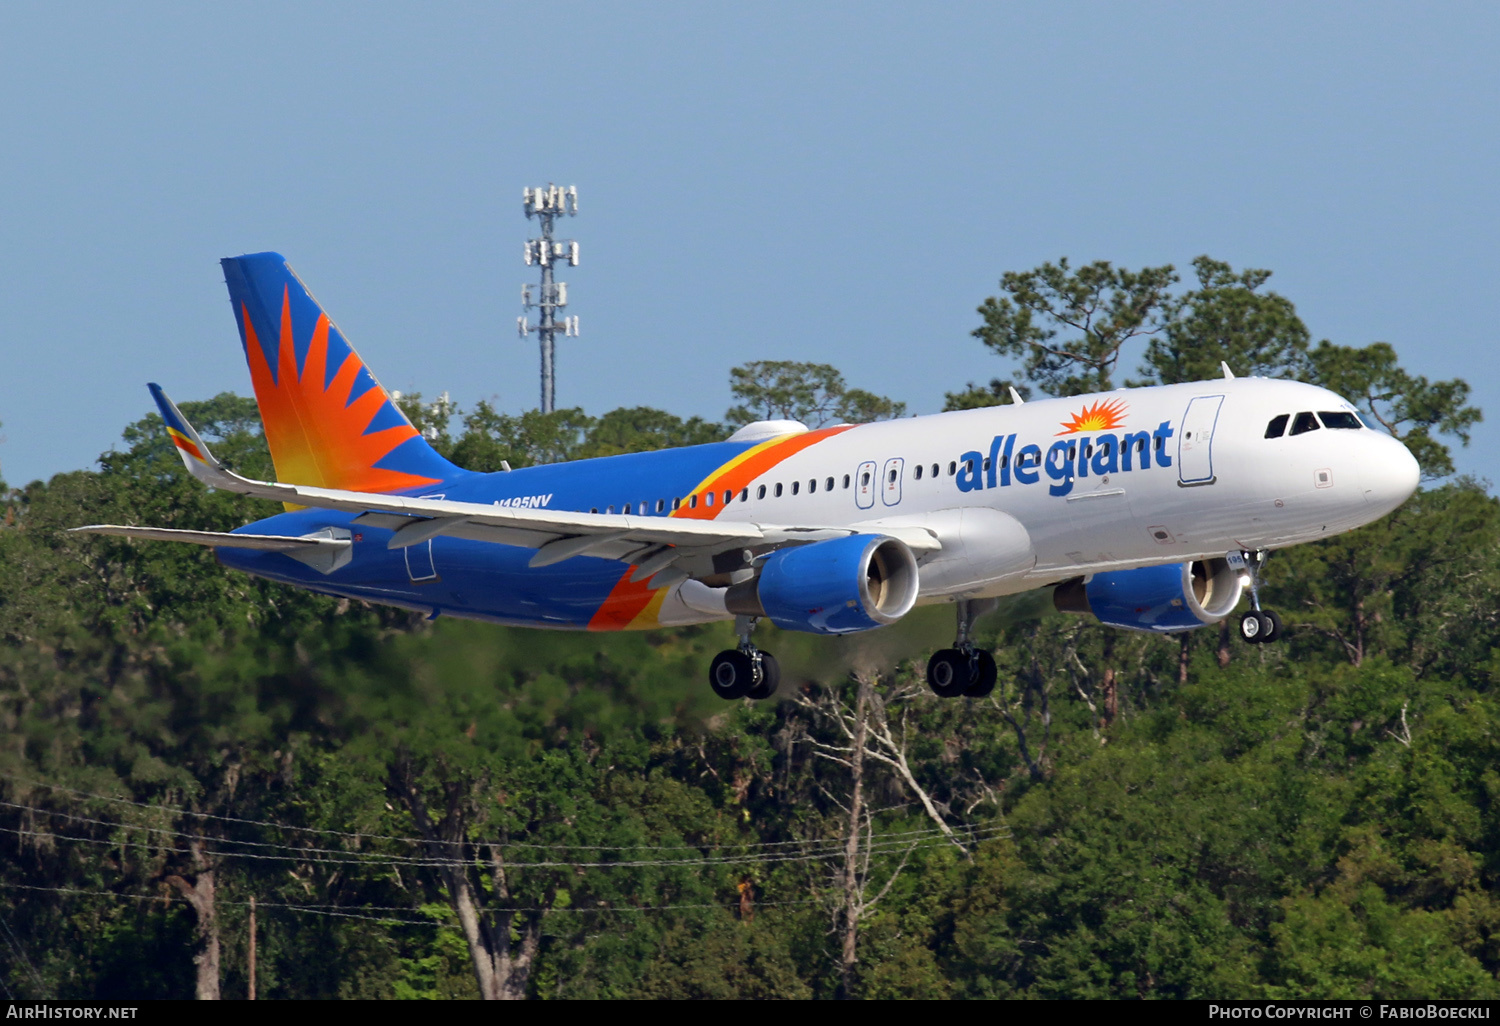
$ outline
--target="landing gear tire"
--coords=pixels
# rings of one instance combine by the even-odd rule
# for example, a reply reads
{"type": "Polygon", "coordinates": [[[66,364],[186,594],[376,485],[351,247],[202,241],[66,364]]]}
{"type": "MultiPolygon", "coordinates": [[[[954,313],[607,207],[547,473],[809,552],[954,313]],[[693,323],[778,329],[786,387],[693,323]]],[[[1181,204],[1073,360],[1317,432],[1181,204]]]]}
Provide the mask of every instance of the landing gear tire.
{"type": "Polygon", "coordinates": [[[972,667],[972,681],[963,693],[965,697],[978,698],[986,697],[994,690],[998,677],[998,670],[993,655],[987,650],[975,649],[971,663],[972,667]]]}
{"type": "Polygon", "coordinates": [[[1248,612],[1241,618],[1239,628],[1242,639],[1248,643],[1255,644],[1271,643],[1280,639],[1283,630],[1281,618],[1273,611],[1264,610],[1248,612]]]}
{"type": "Polygon", "coordinates": [[[754,700],[762,700],[771,698],[777,691],[780,681],[779,663],[769,652],[761,651],[757,655],[760,663],[760,681],[748,691],[748,697],[754,700]]]}
{"type": "Polygon", "coordinates": [[[1252,611],[1243,615],[1240,620],[1239,627],[1240,636],[1246,643],[1255,644],[1261,643],[1270,621],[1263,620],[1261,614],[1252,611]]]}
{"type": "Polygon", "coordinates": [[[721,651],[712,661],[709,673],[710,686],[716,695],[727,700],[735,700],[748,696],[756,685],[754,662],[751,655],[736,649],[721,651]]]}
{"type": "Polygon", "coordinates": [[[1260,615],[1263,621],[1263,630],[1260,643],[1266,644],[1280,641],[1282,636],[1283,628],[1281,619],[1277,613],[1271,610],[1261,610],[1260,615]]]}
{"type": "Polygon", "coordinates": [[[972,677],[969,656],[955,649],[945,649],[935,652],[929,661],[927,669],[927,681],[931,689],[938,697],[947,698],[959,697],[965,693],[970,685],[972,677]]]}

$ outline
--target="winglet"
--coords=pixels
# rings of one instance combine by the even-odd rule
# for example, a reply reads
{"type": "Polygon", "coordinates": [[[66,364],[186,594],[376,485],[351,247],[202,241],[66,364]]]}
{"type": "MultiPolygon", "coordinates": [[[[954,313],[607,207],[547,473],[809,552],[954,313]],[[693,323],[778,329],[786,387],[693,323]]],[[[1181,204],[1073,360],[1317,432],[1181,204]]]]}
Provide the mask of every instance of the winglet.
{"type": "Polygon", "coordinates": [[[232,481],[233,477],[212,454],[197,432],[185,418],[157,383],[149,383],[148,387],[163,419],[169,437],[175,446],[188,471],[196,478],[208,486],[223,488],[232,481]]]}

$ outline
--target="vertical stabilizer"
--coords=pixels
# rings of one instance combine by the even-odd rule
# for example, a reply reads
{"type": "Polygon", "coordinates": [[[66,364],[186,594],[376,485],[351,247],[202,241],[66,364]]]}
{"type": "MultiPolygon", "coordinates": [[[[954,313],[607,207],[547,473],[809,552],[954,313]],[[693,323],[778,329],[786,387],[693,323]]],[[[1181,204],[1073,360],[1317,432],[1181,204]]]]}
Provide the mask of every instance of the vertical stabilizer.
{"type": "Polygon", "coordinates": [[[260,253],[221,260],[277,476],[281,482],[361,491],[388,492],[429,486],[462,473],[430,446],[386,392],[280,254],[260,253]]]}

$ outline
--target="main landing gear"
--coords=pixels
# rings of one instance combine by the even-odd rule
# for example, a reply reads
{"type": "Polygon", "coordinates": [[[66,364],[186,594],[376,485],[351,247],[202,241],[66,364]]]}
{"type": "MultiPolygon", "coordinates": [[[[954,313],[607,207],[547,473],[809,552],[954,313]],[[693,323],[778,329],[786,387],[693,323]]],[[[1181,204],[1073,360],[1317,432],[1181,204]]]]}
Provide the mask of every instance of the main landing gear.
{"type": "Polygon", "coordinates": [[[780,680],[779,664],[774,656],[757,648],[750,639],[757,618],[739,615],[736,619],[736,632],[741,639],[738,648],[720,652],[711,663],[709,674],[709,685],[717,696],[729,700],[745,698],[760,700],[770,698],[777,690],[780,680]]]}
{"type": "Polygon", "coordinates": [[[969,639],[969,630],[975,618],[994,607],[994,600],[959,600],[957,604],[957,637],[953,648],[939,650],[930,658],[927,669],[927,682],[935,694],[942,698],[965,697],[985,697],[991,693],[997,681],[998,673],[994,658],[989,651],[975,647],[969,639]]]}
{"type": "Polygon", "coordinates": [[[1251,594],[1251,611],[1242,616],[1239,623],[1240,636],[1246,643],[1263,644],[1281,640],[1283,629],[1281,618],[1274,610],[1262,610],[1258,594],[1258,578],[1260,570],[1269,554],[1265,549],[1252,552],[1238,553],[1249,578],[1251,594]]]}

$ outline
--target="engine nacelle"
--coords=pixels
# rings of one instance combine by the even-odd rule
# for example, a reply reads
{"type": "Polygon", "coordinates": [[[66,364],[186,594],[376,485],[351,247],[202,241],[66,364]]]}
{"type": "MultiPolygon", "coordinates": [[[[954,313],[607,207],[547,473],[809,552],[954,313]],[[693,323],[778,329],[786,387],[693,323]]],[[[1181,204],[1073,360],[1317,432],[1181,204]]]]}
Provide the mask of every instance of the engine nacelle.
{"type": "Polygon", "coordinates": [[[741,615],[764,616],[783,629],[823,634],[847,634],[894,623],[912,609],[918,593],[918,568],[911,550],[901,541],[885,536],[861,534],[779,550],[767,557],[758,578],[730,588],[725,600],[728,611],[741,615]]]}
{"type": "Polygon", "coordinates": [[[1204,560],[1102,573],[1062,583],[1054,592],[1054,604],[1062,611],[1090,614],[1107,625],[1132,630],[1159,633],[1180,632],[1223,620],[1235,609],[1243,591],[1243,579],[1222,557],[1204,560]]]}

